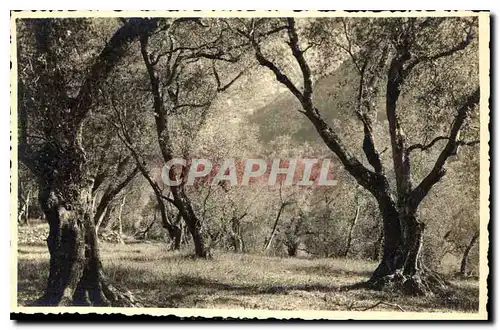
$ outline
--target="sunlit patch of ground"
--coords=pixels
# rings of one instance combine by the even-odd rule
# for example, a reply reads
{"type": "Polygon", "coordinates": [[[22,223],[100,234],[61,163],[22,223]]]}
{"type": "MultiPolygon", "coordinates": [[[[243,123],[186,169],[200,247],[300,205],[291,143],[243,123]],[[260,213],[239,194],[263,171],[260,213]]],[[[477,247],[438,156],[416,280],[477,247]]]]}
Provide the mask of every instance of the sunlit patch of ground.
{"type": "MultiPolygon", "coordinates": [[[[119,284],[129,289],[144,306],[149,307],[243,308],[249,309],[298,310],[362,310],[381,301],[397,305],[380,305],[370,310],[382,310],[399,311],[398,305],[406,311],[431,312],[475,312],[478,308],[478,280],[452,281],[456,287],[455,294],[449,297],[406,297],[387,292],[359,289],[347,291],[340,289],[344,286],[367,280],[376,265],[374,262],[346,259],[311,259],[283,258],[244,254],[236,254],[217,251],[213,260],[201,260],[191,258],[190,251],[172,252],[167,250],[167,245],[163,243],[142,243],[133,244],[118,244],[102,243],[102,257],[106,273],[119,284]]],[[[48,264],[49,256],[45,245],[18,245],[18,303],[23,305],[34,299],[42,292],[48,273],[48,264]]]]}

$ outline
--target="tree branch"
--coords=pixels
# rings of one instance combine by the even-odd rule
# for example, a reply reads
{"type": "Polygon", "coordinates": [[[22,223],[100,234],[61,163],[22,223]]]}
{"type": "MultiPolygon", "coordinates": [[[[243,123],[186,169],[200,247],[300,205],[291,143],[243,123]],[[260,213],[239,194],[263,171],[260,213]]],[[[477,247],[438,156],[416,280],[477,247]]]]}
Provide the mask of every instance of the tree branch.
{"type": "Polygon", "coordinates": [[[72,107],[72,113],[75,123],[78,125],[83,121],[91,107],[94,97],[102,83],[111,71],[121,59],[125,56],[128,45],[141,34],[153,32],[157,28],[159,18],[151,19],[131,19],[116,31],[100,54],[96,59],[89,71],[90,71],[83,84],[74,102],[74,107],[72,107]]]}
{"type": "Polygon", "coordinates": [[[293,84],[286,74],[282,73],[280,69],[272,62],[265,58],[261,51],[260,46],[254,40],[253,45],[255,52],[256,58],[261,66],[267,67],[270,70],[275,74],[277,80],[288,88],[297,99],[302,103],[303,96],[296,86],[293,84]]]}
{"type": "Polygon", "coordinates": [[[407,152],[409,153],[417,149],[419,149],[422,151],[424,151],[430,149],[436,143],[443,140],[447,140],[450,138],[447,136],[439,136],[435,138],[428,144],[427,145],[417,144],[410,146],[407,148],[407,152]]]}
{"type": "Polygon", "coordinates": [[[450,48],[444,51],[434,54],[434,55],[418,57],[409,62],[407,66],[404,71],[406,77],[414,67],[419,64],[425,62],[429,62],[434,61],[441,58],[450,56],[460,51],[465,49],[473,40],[475,36],[472,30],[473,25],[474,21],[470,25],[465,37],[462,41],[450,48]]]}
{"type": "Polygon", "coordinates": [[[388,186],[388,181],[382,174],[373,172],[368,169],[353,155],[349,153],[339,137],[324,120],[317,109],[313,106],[312,99],[312,74],[303,53],[300,48],[298,36],[295,27],[295,23],[293,18],[288,18],[288,28],[287,26],[289,40],[288,44],[294,57],[299,65],[303,76],[303,92],[301,92],[279,68],[262,54],[259,44],[252,36],[252,34],[239,30],[239,33],[247,37],[252,43],[255,52],[256,58],[259,64],[271,70],[275,75],[277,80],[288,88],[301,104],[303,109],[302,113],[308,118],[315,127],[318,133],[330,150],[334,152],[340,160],[346,169],[357,181],[357,182],[370,191],[377,197],[385,191],[388,186]]]}
{"type": "MultiPolygon", "coordinates": [[[[435,138],[429,143],[430,144],[424,145],[419,143],[408,147],[407,150],[408,153],[418,149],[422,151],[425,151],[431,148],[438,142],[444,140],[449,140],[450,137],[446,136],[439,136],[435,138]]],[[[480,143],[480,141],[479,140],[467,141],[457,140],[456,142],[457,146],[472,146],[480,143]]]]}
{"type": "Polygon", "coordinates": [[[296,60],[299,65],[302,72],[303,80],[303,93],[302,102],[305,102],[305,108],[312,108],[312,76],[310,68],[307,62],[304,57],[304,53],[300,50],[298,35],[295,26],[295,22],[294,18],[287,18],[288,26],[288,33],[290,41],[289,45],[296,60]]]}
{"type": "MultiPolygon", "coordinates": [[[[409,204],[411,208],[416,209],[425,196],[428,194],[431,189],[446,173],[444,166],[448,158],[455,153],[457,147],[460,143],[457,139],[461,128],[467,117],[470,109],[479,103],[480,99],[480,91],[479,86],[466,100],[465,102],[458,110],[449,135],[447,144],[443,149],[430,172],[414,190],[410,193],[409,200],[409,204]]],[[[463,142],[468,144],[469,142],[463,142]]]]}

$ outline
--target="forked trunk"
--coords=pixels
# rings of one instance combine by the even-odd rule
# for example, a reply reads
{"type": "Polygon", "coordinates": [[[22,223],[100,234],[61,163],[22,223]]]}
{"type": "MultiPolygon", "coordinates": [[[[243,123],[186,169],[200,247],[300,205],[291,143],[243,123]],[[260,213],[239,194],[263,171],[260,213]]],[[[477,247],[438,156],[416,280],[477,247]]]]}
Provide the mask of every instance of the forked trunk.
{"type": "Polygon", "coordinates": [[[181,245],[182,232],[182,228],[181,222],[182,218],[180,213],[177,214],[175,221],[170,221],[167,213],[167,209],[162,197],[161,193],[156,189],[153,184],[153,190],[154,190],[158,205],[158,209],[161,217],[162,227],[167,230],[169,237],[171,241],[169,248],[173,250],[179,250],[181,245]]]}

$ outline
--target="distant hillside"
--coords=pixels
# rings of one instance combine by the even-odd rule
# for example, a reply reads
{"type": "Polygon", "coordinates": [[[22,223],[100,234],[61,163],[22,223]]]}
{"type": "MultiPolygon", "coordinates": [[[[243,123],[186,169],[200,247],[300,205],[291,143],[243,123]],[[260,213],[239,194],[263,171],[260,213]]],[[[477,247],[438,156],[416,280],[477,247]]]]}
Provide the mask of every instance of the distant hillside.
{"type": "MultiPolygon", "coordinates": [[[[298,142],[322,143],[317,133],[312,125],[302,114],[297,111],[300,107],[300,103],[295,98],[287,89],[276,97],[272,102],[261,108],[256,110],[249,118],[251,122],[259,125],[261,141],[266,145],[280,135],[289,135],[298,142]]],[[[356,95],[356,89],[352,87],[357,86],[358,79],[352,67],[347,64],[342,64],[334,73],[321,79],[315,84],[313,93],[315,106],[319,109],[322,114],[331,124],[333,120],[342,122],[354,119],[353,107],[355,103],[356,95]]]]}

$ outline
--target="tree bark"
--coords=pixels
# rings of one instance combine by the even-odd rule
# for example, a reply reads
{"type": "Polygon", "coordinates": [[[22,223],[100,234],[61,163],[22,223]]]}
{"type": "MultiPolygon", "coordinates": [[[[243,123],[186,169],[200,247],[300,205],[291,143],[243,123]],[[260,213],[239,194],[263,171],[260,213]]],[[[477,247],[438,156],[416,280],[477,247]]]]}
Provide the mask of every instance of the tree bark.
{"type": "MultiPolygon", "coordinates": [[[[53,305],[132,306],[134,301],[130,294],[124,294],[118,289],[113,286],[103,272],[99,252],[98,242],[91,210],[90,187],[79,186],[70,195],[62,193],[67,190],[58,183],[41,185],[39,199],[43,211],[49,224],[49,235],[47,240],[50,256],[49,276],[44,295],[35,304],[54,306],[53,305]]],[[[75,182],[73,186],[79,185],[75,182]]]]}
{"type": "Polygon", "coordinates": [[[382,259],[372,275],[371,280],[379,278],[395,272],[400,263],[399,251],[401,240],[401,232],[399,220],[399,215],[394,202],[392,199],[382,195],[378,202],[379,207],[383,220],[383,235],[384,241],[382,259]]]}
{"type": "Polygon", "coordinates": [[[176,250],[180,250],[181,244],[182,233],[182,229],[178,226],[176,226],[174,227],[173,240],[173,248],[171,248],[175,251],[176,250]]]}
{"type": "Polygon", "coordinates": [[[280,218],[281,215],[284,208],[289,204],[285,202],[286,203],[281,203],[281,204],[274,222],[270,236],[267,241],[265,245],[264,251],[268,251],[270,248],[275,235],[280,218]]]}
{"type": "MultiPolygon", "coordinates": [[[[211,253],[209,243],[201,223],[195,214],[190,203],[181,197],[177,197],[176,200],[181,201],[180,205],[179,210],[192,236],[195,248],[195,256],[202,258],[211,258],[211,253]]],[[[185,196],[185,194],[182,189],[181,192],[177,192],[174,196],[176,195],[185,196]]]]}
{"type": "Polygon", "coordinates": [[[126,197],[128,196],[124,193],[121,204],[120,204],[118,216],[117,220],[118,222],[118,234],[119,240],[121,244],[124,244],[123,238],[122,235],[123,235],[122,228],[122,218],[123,208],[126,202],[126,197]]]}
{"type": "Polygon", "coordinates": [[[19,210],[18,217],[18,223],[21,225],[29,225],[29,206],[30,202],[31,190],[28,190],[26,197],[27,198],[24,198],[20,195],[19,199],[21,203],[19,210]]]}
{"type": "MultiPolygon", "coordinates": [[[[139,168],[136,166],[122,181],[115,184],[110,184],[104,192],[101,198],[95,211],[94,218],[95,224],[99,221],[106,212],[110,205],[116,197],[135,177],[139,172],[139,168]]],[[[117,175],[121,174],[120,170],[117,175]]],[[[94,198],[95,201],[95,195],[94,198]]]]}
{"type": "MultiPolygon", "coordinates": [[[[473,91],[458,109],[448,136],[444,139],[449,141],[440,154],[432,169],[416,188],[413,188],[411,173],[410,154],[416,147],[406,145],[407,141],[400,124],[397,106],[402,87],[413,68],[420,63],[432,61],[439,58],[449,56],[465,48],[473,40],[472,27],[467,34],[467,38],[450,49],[431,56],[415,57],[410,48],[413,30],[402,28],[398,36],[387,40],[393,52],[384,51],[380,65],[380,70],[385,70],[386,56],[391,53],[390,64],[387,70],[386,93],[386,111],[391,139],[392,157],[396,182],[396,197],[393,196],[385,170],[375,146],[370,124],[362,114],[358,114],[363,123],[365,134],[363,150],[367,159],[374,171],[364,166],[353,154],[349,152],[337,133],[329,126],[313,103],[312,72],[301,48],[294,18],[287,18],[288,45],[302,74],[301,86],[299,87],[274,63],[264,56],[260,44],[252,30],[237,30],[252,43],[258,63],[273,72],[277,81],[286,86],[301,104],[302,108],[300,112],[306,116],[314,126],[318,134],[332,152],[336,154],[346,170],[359,184],[370,192],[376,199],[383,217],[384,245],[383,257],[368,283],[373,286],[383,286],[391,282],[412,294],[423,294],[432,293],[434,288],[442,289],[444,281],[435,274],[422,265],[420,254],[424,229],[424,225],[418,221],[415,215],[419,205],[433,187],[445,174],[444,166],[448,158],[456,152],[458,135],[468,115],[470,109],[479,103],[480,93],[479,88],[473,91]]],[[[362,83],[364,70],[360,70],[362,83]]],[[[359,95],[363,96],[362,88],[359,95]]]]}
{"type": "Polygon", "coordinates": [[[373,252],[372,259],[376,261],[378,261],[380,257],[381,248],[383,241],[384,236],[384,232],[382,231],[381,231],[379,236],[375,243],[373,248],[373,252]]]}
{"type": "MultiPolygon", "coordinates": [[[[96,306],[110,305],[115,306],[133,306],[134,302],[130,294],[125,294],[112,285],[102,270],[96,231],[92,213],[92,186],[94,181],[91,177],[82,143],[83,124],[89,113],[102,84],[112,70],[126,54],[129,44],[145,31],[154,31],[157,27],[159,19],[132,19],[117,30],[95,60],[84,80],[75,98],[69,98],[54,52],[57,35],[53,34],[53,20],[40,19],[35,21],[36,55],[46,58],[46,68],[41,68],[40,77],[41,93],[36,95],[40,106],[45,107],[47,119],[54,122],[43,130],[46,143],[41,149],[34,150],[26,138],[29,134],[27,125],[20,125],[19,140],[19,158],[37,177],[39,184],[39,202],[49,224],[49,234],[47,241],[50,257],[49,276],[44,294],[36,303],[43,305],[52,305],[88,304],[96,306]]],[[[26,121],[28,113],[23,110],[20,121],[26,121]]]]}
{"type": "MultiPolygon", "coordinates": [[[[155,113],[155,120],[158,144],[163,158],[166,163],[173,159],[173,149],[169,131],[167,114],[162,93],[160,91],[160,81],[150,57],[148,53],[148,45],[149,37],[147,33],[140,36],[141,48],[141,53],[146,67],[150,82],[153,99],[153,109],[155,113]]],[[[197,216],[193,209],[191,202],[186,193],[182,184],[179,186],[171,186],[170,189],[172,193],[174,202],[192,236],[195,248],[195,256],[202,258],[208,258],[211,256],[208,236],[202,226],[202,222],[197,216]]]]}
{"type": "Polygon", "coordinates": [[[241,230],[241,223],[242,219],[246,217],[248,213],[244,212],[243,214],[239,216],[233,215],[233,216],[230,221],[231,221],[231,226],[229,230],[230,240],[231,244],[234,249],[234,252],[239,253],[243,253],[245,250],[245,245],[242,237],[241,230]]]}
{"type": "Polygon", "coordinates": [[[287,252],[289,257],[296,257],[297,255],[298,248],[299,244],[298,242],[290,242],[286,245],[287,248],[287,252]]]}
{"type": "Polygon", "coordinates": [[[95,225],[96,234],[97,234],[105,218],[109,211],[110,210],[108,206],[106,206],[106,208],[101,212],[100,213],[99,217],[95,225]]]}
{"type": "Polygon", "coordinates": [[[461,263],[460,270],[460,275],[465,276],[466,276],[467,267],[468,259],[469,254],[472,248],[476,243],[479,236],[479,231],[476,231],[472,237],[471,240],[464,251],[464,252],[461,263]]]}
{"type": "Polygon", "coordinates": [[[344,257],[347,257],[349,252],[352,240],[352,237],[354,229],[355,226],[359,215],[360,207],[358,204],[356,207],[355,215],[350,226],[348,237],[346,245],[346,249],[344,253],[344,257]]]}
{"type": "Polygon", "coordinates": [[[168,231],[171,242],[170,248],[175,251],[176,250],[180,250],[181,245],[182,233],[183,232],[182,227],[182,222],[181,224],[182,218],[179,212],[173,221],[169,221],[167,225],[162,226],[168,231]]]}

